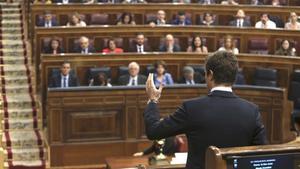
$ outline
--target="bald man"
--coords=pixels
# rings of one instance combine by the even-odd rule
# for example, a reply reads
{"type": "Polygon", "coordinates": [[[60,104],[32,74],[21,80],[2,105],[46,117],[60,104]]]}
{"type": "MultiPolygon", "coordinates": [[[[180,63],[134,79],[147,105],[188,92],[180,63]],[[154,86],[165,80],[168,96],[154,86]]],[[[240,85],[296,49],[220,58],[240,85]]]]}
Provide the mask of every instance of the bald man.
{"type": "Polygon", "coordinates": [[[76,53],[86,54],[90,53],[94,53],[96,52],[93,46],[91,46],[88,38],[84,36],[82,36],[81,38],[80,36],[79,42],[79,46],[76,48],[75,48],[73,52],[76,53]]]}
{"type": "Polygon", "coordinates": [[[166,19],[166,15],[165,11],[161,10],[159,10],[156,15],[156,20],[151,21],[149,22],[150,26],[160,25],[164,25],[167,24],[166,19]]]}
{"type": "Polygon", "coordinates": [[[128,74],[121,76],[118,81],[118,84],[124,86],[133,86],[144,85],[146,83],[147,77],[139,74],[140,68],[140,66],[135,62],[131,62],[128,66],[128,74]]]}
{"type": "Polygon", "coordinates": [[[167,34],[165,38],[165,42],[164,44],[160,46],[159,51],[162,52],[166,52],[171,53],[176,52],[180,52],[181,50],[180,46],[176,45],[175,42],[173,35],[169,34],[168,35],[167,34]]]}

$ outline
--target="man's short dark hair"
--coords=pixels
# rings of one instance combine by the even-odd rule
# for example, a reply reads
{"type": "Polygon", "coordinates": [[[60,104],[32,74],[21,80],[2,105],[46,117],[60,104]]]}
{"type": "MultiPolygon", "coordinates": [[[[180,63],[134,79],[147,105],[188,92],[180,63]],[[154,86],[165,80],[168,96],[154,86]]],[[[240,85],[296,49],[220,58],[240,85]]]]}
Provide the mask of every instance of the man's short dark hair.
{"type": "Polygon", "coordinates": [[[218,51],[208,56],[206,60],[206,66],[205,64],[206,72],[209,74],[211,70],[213,73],[213,79],[216,84],[230,84],[232,85],[235,81],[236,75],[238,71],[238,62],[236,57],[233,53],[229,52],[222,51],[218,51]]]}

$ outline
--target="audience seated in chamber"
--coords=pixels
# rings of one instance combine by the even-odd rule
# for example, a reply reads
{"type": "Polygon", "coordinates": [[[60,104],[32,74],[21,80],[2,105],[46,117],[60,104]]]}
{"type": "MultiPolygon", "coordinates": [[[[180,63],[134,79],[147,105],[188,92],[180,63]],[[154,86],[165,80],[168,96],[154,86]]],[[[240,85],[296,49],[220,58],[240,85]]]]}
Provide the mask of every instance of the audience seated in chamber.
{"type": "Polygon", "coordinates": [[[118,80],[118,84],[122,86],[133,86],[144,85],[146,83],[147,77],[141,74],[140,73],[140,68],[139,64],[135,62],[131,62],[128,66],[128,74],[122,75],[118,80]]]}
{"type": "Polygon", "coordinates": [[[174,83],[172,76],[170,73],[167,73],[167,69],[166,64],[164,61],[157,61],[154,65],[155,71],[153,79],[154,77],[154,83],[156,87],[160,86],[161,85],[165,86],[168,85],[173,85],[174,83]]]}
{"type": "Polygon", "coordinates": [[[49,42],[48,46],[44,49],[44,53],[51,54],[57,54],[64,53],[64,49],[62,48],[60,40],[56,38],[52,38],[49,42]]]}
{"type": "Polygon", "coordinates": [[[77,13],[74,13],[70,16],[69,21],[66,26],[73,26],[82,27],[86,26],[86,24],[82,19],[79,13],[75,12],[77,13]]]}
{"type": "Polygon", "coordinates": [[[187,48],[187,52],[192,52],[204,54],[208,53],[208,49],[207,48],[204,44],[203,39],[199,36],[194,36],[192,39],[191,45],[187,48]]]}
{"type": "Polygon", "coordinates": [[[180,52],[181,50],[180,46],[175,43],[175,39],[174,39],[173,35],[169,34],[167,35],[166,36],[164,42],[159,48],[159,51],[162,52],[166,52],[171,53],[176,52],[180,52]]]}
{"type": "Polygon", "coordinates": [[[107,42],[107,48],[103,49],[102,52],[105,53],[123,53],[123,49],[122,48],[118,48],[116,45],[116,43],[114,39],[109,39],[107,42]]]}
{"type": "Polygon", "coordinates": [[[75,46],[75,48],[73,50],[74,53],[79,53],[83,54],[94,53],[96,52],[94,48],[91,44],[89,38],[88,38],[84,36],[83,36],[81,37],[80,37],[79,41],[79,45],[75,46]]]}
{"type": "Polygon", "coordinates": [[[70,62],[67,62],[67,61],[62,64],[59,72],[54,72],[53,70],[51,71],[55,73],[53,74],[52,74],[50,79],[49,81],[49,85],[47,85],[51,88],[63,88],[74,87],[79,86],[79,83],[75,74],[71,72],[71,66],[70,62]]]}
{"type": "Polygon", "coordinates": [[[290,41],[285,39],[286,40],[283,40],[281,41],[279,49],[275,52],[275,55],[279,55],[290,56],[295,56],[295,51],[296,51],[294,47],[292,47],[290,41]]]}

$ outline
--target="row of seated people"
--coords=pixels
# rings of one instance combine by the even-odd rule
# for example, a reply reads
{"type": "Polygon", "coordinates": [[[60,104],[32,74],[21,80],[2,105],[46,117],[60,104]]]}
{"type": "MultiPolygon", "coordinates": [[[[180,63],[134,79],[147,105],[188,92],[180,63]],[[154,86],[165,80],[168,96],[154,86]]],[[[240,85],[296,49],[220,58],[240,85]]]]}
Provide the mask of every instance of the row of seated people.
{"type": "MultiPolygon", "coordinates": [[[[167,71],[167,64],[163,61],[158,61],[153,64],[155,65],[147,65],[145,72],[141,73],[139,64],[135,62],[131,62],[128,67],[120,66],[118,71],[118,75],[116,79],[112,79],[111,74],[111,70],[109,67],[91,68],[86,72],[86,78],[85,76],[86,84],[79,84],[79,80],[71,69],[71,63],[66,61],[61,66],[60,70],[56,69],[51,70],[51,73],[49,74],[48,87],[65,88],[69,87],[84,86],[86,85],[91,86],[104,86],[111,87],[112,85],[121,86],[132,86],[145,85],[147,78],[146,76],[150,73],[154,73],[154,83],[157,87],[161,85],[167,86],[176,84],[173,79],[172,74],[167,71]]],[[[205,83],[205,68],[201,65],[186,65],[183,69],[183,76],[176,82],[180,84],[193,85],[203,83],[205,83]]],[[[278,75],[276,69],[264,68],[256,68],[254,76],[254,85],[274,87],[278,87],[277,80],[278,75]]],[[[242,69],[240,69],[237,75],[235,84],[243,85],[246,84],[242,69]]]]}
{"type": "MultiPolygon", "coordinates": [[[[105,0],[40,0],[36,0],[35,3],[44,3],[48,4],[55,3],[65,4],[74,3],[82,3],[86,4],[97,3],[122,3],[126,4],[145,3],[186,3],[184,4],[191,3],[209,4],[213,4],[232,5],[239,5],[239,0],[154,0],[105,0]]],[[[249,4],[256,5],[268,5],[277,6],[288,5],[287,0],[247,0],[248,5],[249,4]]]]}
{"type": "MultiPolygon", "coordinates": [[[[59,72],[52,71],[48,86],[51,87],[62,87],[60,88],[79,86],[79,82],[75,74],[71,72],[71,64],[68,62],[64,62],[59,72]]],[[[147,78],[146,76],[140,73],[140,68],[139,64],[135,62],[131,62],[128,66],[128,68],[122,71],[119,78],[116,83],[116,85],[125,86],[132,86],[145,85],[147,78]]],[[[171,74],[166,72],[167,68],[165,61],[157,61],[154,65],[154,70],[148,70],[154,73],[154,82],[156,86],[163,85],[173,85],[174,81],[171,74]]],[[[90,71],[87,76],[89,86],[106,86],[110,87],[112,86],[110,78],[110,68],[105,68],[99,72],[95,71],[94,73],[90,71]]],[[[194,69],[190,66],[186,66],[183,71],[184,76],[178,83],[193,85],[197,83],[204,83],[204,79],[203,74],[195,73],[194,69]]]]}
{"type": "MultiPolygon", "coordinates": [[[[163,44],[162,42],[158,50],[158,51],[163,52],[170,52],[168,53],[185,51],[188,52],[194,52],[198,53],[205,54],[209,52],[207,48],[203,39],[199,36],[194,36],[191,40],[190,44],[187,49],[182,50],[179,44],[178,39],[175,39],[172,34],[168,34],[165,38],[163,44]]],[[[140,53],[156,51],[151,48],[145,39],[144,35],[140,33],[136,37],[128,49],[124,50],[118,46],[115,39],[108,39],[106,46],[101,52],[104,54],[111,53],[133,52],[140,53]]],[[[88,38],[83,36],[79,40],[77,45],[72,49],[71,53],[82,53],[80,54],[96,53],[97,51],[92,44],[88,38]]],[[[296,56],[296,50],[294,46],[296,44],[291,44],[290,40],[283,39],[280,43],[279,49],[275,51],[275,55],[296,56]]],[[[65,52],[63,48],[59,39],[53,37],[43,49],[43,53],[52,54],[59,54],[65,52]]],[[[223,42],[225,44],[218,49],[220,51],[224,51],[231,52],[235,54],[239,54],[239,50],[237,47],[235,40],[230,36],[225,36],[223,42]]]]}
{"type": "MultiPolygon", "coordinates": [[[[250,21],[250,18],[246,15],[244,11],[240,9],[236,12],[235,19],[226,24],[229,26],[232,26],[240,28],[247,27],[255,26],[255,28],[264,28],[268,29],[283,28],[293,30],[300,30],[300,22],[298,21],[299,17],[295,12],[291,12],[290,15],[289,22],[285,23],[277,16],[271,16],[266,13],[261,14],[260,21],[257,21],[254,26],[250,21]]],[[[217,23],[216,15],[209,13],[205,13],[199,18],[197,23],[192,23],[191,16],[183,11],[179,11],[172,21],[169,22],[166,18],[166,12],[162,10],[158,10],[155,17],[151,14],[146,16],[146,22],[151,26],[171,24],[172,25],[178,25],[182,26],[189,25],[204,25],[208,26],[213,25],[221,25],[217,23]]],[[[36,25],[42,27],[49,27],[62,25],[63,26],[87,26],[85,15],[74,13],[69,17],[69,21],[65,24],[59,24],[56,18],[50,11],[46,11],[43,16],[38,17],[36,25]]],[[[134,18],[133,14],[125,12],[121,14],[116,18],[118,18],[115,22],[111,22],[108,14],[92,14],[88,23],[91,25],[104,25],[108,24],[125,25],[135,25],[137,24],[134,18]]]]}

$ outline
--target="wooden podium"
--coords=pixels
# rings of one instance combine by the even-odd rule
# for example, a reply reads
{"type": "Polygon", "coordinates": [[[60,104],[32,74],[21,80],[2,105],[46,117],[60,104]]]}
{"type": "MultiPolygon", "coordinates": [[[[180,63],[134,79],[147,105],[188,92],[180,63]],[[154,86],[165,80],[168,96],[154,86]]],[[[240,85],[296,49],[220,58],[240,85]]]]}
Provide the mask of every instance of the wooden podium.
{"type": "MultiPolygon", "coordinates": [[[[143,166],[148,169],[184,169],[185,167],[185,165],[181,164],[171,165],[173,164],[165,165],[149,165],[148,158],[148,156],[144,156],[142,157],[118,157],[106,158],[105,162],[107,166],[108,169],[122,169],[120,168],[127,169],[132,169],[136,168],[137,169],[139,165],[143,166]]],[[[168,158],[169,163],[171,159],[172,158],[168,158]]]]}

